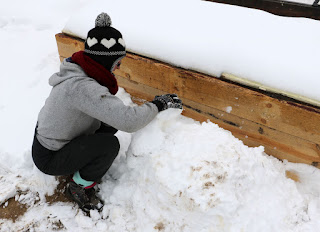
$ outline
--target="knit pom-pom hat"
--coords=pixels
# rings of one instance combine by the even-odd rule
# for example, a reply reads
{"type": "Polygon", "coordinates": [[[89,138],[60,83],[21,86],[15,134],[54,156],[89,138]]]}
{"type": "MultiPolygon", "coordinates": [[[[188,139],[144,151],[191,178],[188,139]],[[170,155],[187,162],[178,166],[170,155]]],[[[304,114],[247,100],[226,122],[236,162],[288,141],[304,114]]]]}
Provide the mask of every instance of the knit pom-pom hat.
{"type": "Polygon", "coordinates": [[[95,21],[95,28],[91,29],[88,33],[87,38],[85,42],[85,48],[84,52],[91,58],[102,65],[108,70],[112,72],[114,68],[117,64],[126,54],[125,43],[123,39],[122,34],[116,29],[111,26],[112,22],[110,17],[107,13],[102,13],[98,15],[95,21]]]}

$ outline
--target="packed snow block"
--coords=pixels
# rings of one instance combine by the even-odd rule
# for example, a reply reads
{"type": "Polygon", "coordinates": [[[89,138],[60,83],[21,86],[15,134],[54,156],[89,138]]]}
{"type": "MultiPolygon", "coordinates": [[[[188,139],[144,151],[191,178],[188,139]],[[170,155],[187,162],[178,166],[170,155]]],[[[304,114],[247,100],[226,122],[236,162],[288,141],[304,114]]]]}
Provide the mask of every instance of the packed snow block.
{"type": "MultiPolygon", "coordinates": [[[[290,161],[311,164],[317,167],[320,160],[320,108],[312,105],[284,98],[279,98],[267,92],[260,91],[219,78],[188,70],[183,69],[152,59],[134,54],[129,52],[122,62],[121,68],[115,72],[119,85],[131,94],[134,102],[139,103],[152,100],[155,95],[167,93],[177,93],[183,101],[184,107],[184,115],[199,121],[209,120],[232,132],[234,136],[240,139],[248,146],[264,146],[267,154],[272,155],[280,159],[285,159],[290,161]]],[[[61,60],[70,56],[75,52],[83,49],[85,41],[62,34],[57,34],[56,39],[61,60]]]]}

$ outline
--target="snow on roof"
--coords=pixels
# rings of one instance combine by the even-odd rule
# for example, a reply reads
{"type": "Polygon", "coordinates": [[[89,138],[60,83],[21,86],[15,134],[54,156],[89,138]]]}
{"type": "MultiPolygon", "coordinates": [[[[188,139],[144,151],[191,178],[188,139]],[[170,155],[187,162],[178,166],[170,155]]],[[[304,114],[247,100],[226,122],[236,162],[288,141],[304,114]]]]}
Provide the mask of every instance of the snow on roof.
{"type": "Polygon", "coordinates": [[[140,0],[131,1],[127,0],[94,0],[73,15],[64,28],[63,32],[85,39],[89,30],[93,28],[96,16],[103,11],[111,16],[114,27],[121,31],[126,42],[128,51],[169,63],[182,68],[193,70],[219,77],[223,74],[232,79],[245,84],[256,86],[263,89],[282,93],[282,94],[320,106],[320,63],[319,59],[320,49],[320,21],[303,18],[293,18],[277,16],[263,11],[228,5],[196,0],[164,0],[160,1],[140,0]]]}
{"type": "Polygon", "coordinates": [[[285,2],[293,2],[300,3],[304,4],[311,5],[316,1],[314,0],[285,0],[285,2]]]}

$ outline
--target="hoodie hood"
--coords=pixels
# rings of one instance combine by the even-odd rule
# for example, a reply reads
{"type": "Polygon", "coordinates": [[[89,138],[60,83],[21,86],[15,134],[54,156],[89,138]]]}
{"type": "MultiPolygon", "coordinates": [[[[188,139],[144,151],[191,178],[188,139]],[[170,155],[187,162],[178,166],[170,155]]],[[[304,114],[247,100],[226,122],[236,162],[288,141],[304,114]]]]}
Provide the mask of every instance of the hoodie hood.
{"type": "Polygon", "coordinates": [[[49,79],[49,85],[53,86],[53,87],[63,82],[64,81],[74,77],[87,77],[87,75],[80,66],[74,63],[66,61],[68,60],[66,59],[64,59],[60,66],[60,71],[52,75],[49,79]]]}

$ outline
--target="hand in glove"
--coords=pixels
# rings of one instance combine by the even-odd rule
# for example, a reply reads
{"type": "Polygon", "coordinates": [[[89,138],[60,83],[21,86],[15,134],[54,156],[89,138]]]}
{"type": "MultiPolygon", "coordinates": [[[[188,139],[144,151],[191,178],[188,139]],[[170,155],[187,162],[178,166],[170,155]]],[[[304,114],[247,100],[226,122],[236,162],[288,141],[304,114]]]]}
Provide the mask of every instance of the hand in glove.
{"type": "Polygon", "coordinates": [[[175,108],[182,109],[182,102],[178,97],[176,94],[164,94],[166,95],[155,96],[154,100],[151,102],[154,103],[158,108],[159,112],[165,110],[169,108],[175,108]]]}

